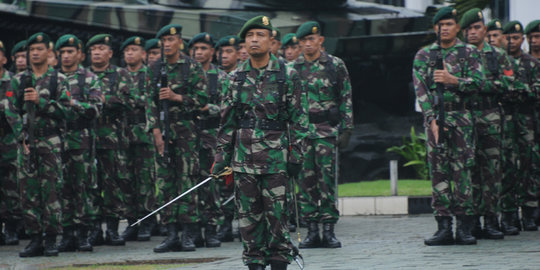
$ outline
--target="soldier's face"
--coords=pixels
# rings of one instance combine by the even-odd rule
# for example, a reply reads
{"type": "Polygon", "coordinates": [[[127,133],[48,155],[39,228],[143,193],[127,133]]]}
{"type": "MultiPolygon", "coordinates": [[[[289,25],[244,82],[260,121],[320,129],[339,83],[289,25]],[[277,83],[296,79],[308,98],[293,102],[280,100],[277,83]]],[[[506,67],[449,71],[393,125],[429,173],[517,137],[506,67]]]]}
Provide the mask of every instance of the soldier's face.
{"type": "Polygon", "coordinates": [[[19,72],[25,70],[27,65],[26,56],[26,51],[21,51],[23,52],[17,52],[12,58],[14,59],[12,59],[15,63],[17,71],[19,72]]]}
{"type": "Polygon", "coordinates": [[[248,54],[245,42],[239,44],[239,48],[238,51],[240,60],[243,61],[247,60],[249,58],[249,54],[248,54]]]}
{"type": "Polygon", "coordinates": [[[161,57],[161,52],[160,48],[155,48],[148,50],[147,55],[148,53],[148,65],[150,65],[158,61],[161,57]]]}
{"type": "Polygon", "coordinates": [[[229,70],[235,67],[237,63],[238,59],[238,51],[232,46],[223,46],[221,49],[221,62],[223,67],[227,70],[229,70]]]}
{"type": "Polygon", "coordinates": [[[246,34],[245,38],[247,51],[250,56],[255,57],[261,56],[269,53],[270,49],[273,38],[270,31],[266,29],[250,29],[246,34]]]}
{"type": "Polygon", "coordinates": [[[523,34],[519,33],[510,33],[512,34],[508,34],[510,38],[510,45],[509,43],[511,53],[515,53],[521,50],[521,46],[524,40],[523,34]]]}
{"type": "Polygon", "coordinates": [[[287,61],[292,61],[294,60],[300,55],[301,51],[300,46],[297,44],[293,44],[295,45],[290,45],[286,46],[284,51],[285,57],[287,61]]]}
{"type": "Polygon", "coordinates": [[[124,48],[124,59],[127,65],[128,65],[132,66],[141,64],[146,57],[146,53],[142,47],[137,45],[129,45],[124,48]]]}
{"type": "Polygon", "coordinates": [[[0,51],[0,70],[2,70],[4,65],[7,63],[7,59],[3,51],[0,51]]]}
{"type": "Polygon", "coordinates": [[[205,64],[210,62],[214,53],[214,48],[209,45],[209,44],[201,42],[198,42],[194,44],[192,48],[194,56],[194,59],[198,62],[202,64],[205,64]]]}
{"type": "Polygon", "coordinates": [[[303,52],[308,55],[313,55],[321,51],[322,44],[324,41],[324,37],[323,37],[318,34],[313,34],[300,38],[299,43],[302,48],[303,52]]]}
{"type": "Polygon", "coordinates": [[[113,53],[110,47],[110,46],[103,44],[95,44],[90,47],[91,59],[92,64],[95,65],[107,65],[112,57],[113,53]]]}
{"type": "Polygon", "coordinates": [[[78,59],[79,63],[83,63],[85,61],[86,57],[86,53],[84,51],[80,50],[78,50],[78,59]]]}
{"type": "Polygon", "coordinates": [[[531,50],[536,52],[540,51],[540,32],[531,32],[527,37],[528,42],[531,49],[531,50]]]}
{"type": "Polygon", "coordinates": [[[278,52],[280,47],[281,47],[281,42],[277,40],[274,37],[274,41],[273,39],[271,47],[271,52],[275,55],[277,55],[278,52]]]}
{"type": "Polygon", "coordinates": [[[163,36],[161,39],[162,44],[164,47],[164,53],[166,57],[168,57],[176,55],[180,49],[180,47],[182,43],[180,36],[176,35],[166,35],[168,36],[163,36]]]}
{"type": "Polygon", "coordinates": [[[441,42],[451,42],[455,40],[460,30],[460,26],[456,22],[454,19],[443,19],[445,20],[440,20],[439,23],[434,26],[436,34],[438,31],[439,25],[441,28],[441,42]]]}
{"type": "Polygon", "coordinates": [[[486,34],[487,29],[482,21],[480,21],[474,23],[470,25],[469,26],[463,34],[467,33],[467,40],[468,42],[477,46],[481,44],[484,40],[484,38],[486,34]]]}
{"type": "Polygon", "coordinates": [[[36,43],[38,44],[33,44],[29,46],[30,54],[30,62],[35,65],[39,65],[46,64],[49,56],[50,50],[46,44],[40,43],[36,43]]]}
{"type": "Polygon", "coordinates": [[[494,30],[487,32],[487,40],[490,45],[502,48],[506,45],[504,45],[504,40],[503,35],[501,30],[494,30]]]}
{"type": "Polygon", "coordinates": [[[68,69],[79,63],[80,51],[81,50],[78,50],[74,47],[64,47],[59,50],[61,63],[63,68],[68,68],[68,69]]]}
{"type": "Polygon", "coordinates": [[[55,67],[58,63],[58,59],[56,54],[55,52],[51,50],[48,55],[47,61],[49,66],[55,67]]]}

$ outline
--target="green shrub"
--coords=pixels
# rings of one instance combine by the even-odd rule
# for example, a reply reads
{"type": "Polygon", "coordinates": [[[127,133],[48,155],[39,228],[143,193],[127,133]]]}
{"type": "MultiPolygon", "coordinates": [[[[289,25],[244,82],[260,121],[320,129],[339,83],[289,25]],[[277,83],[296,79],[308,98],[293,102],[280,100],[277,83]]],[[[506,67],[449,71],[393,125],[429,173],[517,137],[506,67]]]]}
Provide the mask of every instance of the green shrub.
{"type": "Polygon", "coordinates": [[[417,175],[421,179],[428,179],[428,170],[426,162],[426,137],[425,133],[416,133],[414,127],[411,127],[410,136],[409,138],[405,137],[402,138],[403,144],[400,146],[394,146],[387,149],[387,152],[394,152],[402,156],[407,162],[402,166],[406,167],[412,165],[417,175]]]}

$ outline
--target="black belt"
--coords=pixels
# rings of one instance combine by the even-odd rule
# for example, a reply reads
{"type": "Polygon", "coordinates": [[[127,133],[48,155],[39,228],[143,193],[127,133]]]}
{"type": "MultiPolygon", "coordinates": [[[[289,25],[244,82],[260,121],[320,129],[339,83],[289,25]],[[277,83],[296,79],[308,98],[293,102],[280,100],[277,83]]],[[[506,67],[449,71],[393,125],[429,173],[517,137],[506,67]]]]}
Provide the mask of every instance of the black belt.
{"type": "Polygon", "coordinates": [[[517,106],[515,107],[517,112],[523,114],[533,114],[534,112],[534,104],[532,103],[524,103],[517,106]]]}
{"type": "Polygon", "coordinates": [[[173,122],[184,120],[194,120],[195,114],[192,112],[183,112],[181,113],[170,113],[169,116],[169,120],[173,122]]]}
{"type": "Polygon", "coordinates": [[[35,137],[39,137],[44,138],[42,137],[58,136],[61,134],[60,130],[57,128],[36,128],[34,132],[35,137]]]}
{"type": "Polygon", "coordinates": [[[200,120],[198,121],[198,125],[201,130],[205,130],[218,128],[220,123],[220,117],[211,117],[206,119],[200,120]]]}
{"type": "Polygon", "coordinates": [[[10,126],[8,125],[9,126],[1,127],[0,130],[0,137],[4,137],[5,135],[13,133],[13,132],[10,126]]]}
{"type": "Polygon", "coordinates": [[[66,126],[68,130],[79,130],[90,129],[90,124],[89,122],[84,120],[79,120],[81,121],[75,121],[67,122],[66,126]]]}
{"type": "Polygon", "coordinates": [[[499,104],[496,98],[494,97],[482,97],[479,99],[474,101],[474,106],[476,110],[486,110],[496,108],[500,107],[499,106],[499,104]]]}
{"type": "Polygon", "coordinates": [[[337,109],[333,110],[328,110],[319,112],[309,113],[309,122],[315,124],[317,124],[325,122],[339,122],[339,113],[337,109]]]}
{"type": "Polygon", "coordinates": [[[444,105],[444,110],[447,111],[454,111],[469,110],[471,109],[471,105],[466,102],[445,102],[444,105]]]}
{"type": "Polygon", "coordinates": [[[114,116],[104,115],[103,117],[103,115],[97,119],[97,122],[101,125],[106,125],[115,123],[119,118],[120,117],[114,116]]]}
{"type": "Polygon", "coordinates": [[[281,121],[278,120],[262,119],[249,118],[239,119],[239,128],[246,129],[251,129],[272,130],[285,130],[285,124],[281,121]]]}
{"type": "Polygon", "coordinates": [[[133,114],[128,116],[128,123],[131,125],[142,124],[146,123],[146,116],[143,114],[133,114]]]}

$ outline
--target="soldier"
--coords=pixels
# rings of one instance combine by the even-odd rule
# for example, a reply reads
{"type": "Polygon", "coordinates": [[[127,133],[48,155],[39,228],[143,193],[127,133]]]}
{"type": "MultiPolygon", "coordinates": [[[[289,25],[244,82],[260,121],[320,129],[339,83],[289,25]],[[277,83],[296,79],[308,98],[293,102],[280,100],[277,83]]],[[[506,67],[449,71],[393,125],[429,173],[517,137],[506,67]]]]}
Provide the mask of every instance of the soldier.
{"type": "MultiPolygon", "coordinates": [[[[96,74],[102,85],[103,110],[97,121],[96,130],[96,149],[98,184],[96,189],[92,191],[94,202],[100,207],[99,212],[101,218],[105,218],[107,226],[105,244],[114,246],[125,245],[124,239],[118,235],[119,219],[126,214],[126,195],[133,191],[131,183],[128,175],[126,151],[128,141],[125,135],[125,115],[133,106],[134,100],[132,94],[133,85],[131,77],[127,70],[110,64],[110,60],[113,54],[112,45],[112,36],[108,34],[98,34],[89,39],[86,45],[91,55],[91,63],[90,70],[96,74]]],[[[92,245],[99,245],[103,243],[101,220],[95,222],[88,239],[92,245]]]]}
{"type": "Polygon", "coordinates": [[[529,45],[531,55],[538,60],[540,60],[540,20],[534,20],[527,25],[525,29],[525,34],[527,37],[527,41],[529,45]]]}
{"type": "MultiPolygon", "coordinates": [[[[185,191],[194,186],[199,177],[199,161],[198,152],[199,146],[198,133],[194,118],[199,108],[204,107],[207,101],[205,74],[200,64],[180,52],[180,47],[182,43],[181,35],[182,25],[173,24],[163,27],[155,36],[160,39],[164,52],[165,65],[163,70],[167,85],[161,85],[155,92],[155,97],[159,102],[163,116],[163,121],[160,121],[161,127],[159,136],[164,133],[166,148],[162,142],[158,150],[161,156],[158,160],[158,174],[159,202],[164,203],[176,197],[178,193],[185,191]],[[168,119],[168,124],[165,120],[166,115],[168,119]],[[168,107],[168,111],[163,109],[168,107]],[[168,153],[163,150],[167,149],[168,153]]],[[[161,215],[161,220],[167,226],[168,236],[162,243],[154,248],[154,252],[185,251],[195,251],[193,239],[199,220],[196,195],[192,193],[183,198],[178,202],[164,209],[161,215]],[[181,243],[179,242],[177,226],[180,222],[183,226],[181,243]]],[[[151,77],[158,76],[152,68],[151,77]]]]}
{"type": "Polygon", "coordinates": [[[474,121],[474,130],[476,138],[476,161],[472,176],[473,192],[477,214],[479,216],[484,216],[484,227],[483,231],[478,217],[475,229],[473,233],[476,238],[497,239],[504,239],[504,234],[500,231],[497,214],[499,210],[499,196],[501,192],[501,181],[502,177],[501,164],[502,143],[501,130],[501,111],[499,105],[500,97],[509,90],[509,86],[513,81],[513,73],[511,63],[503,49],[490,45],[485,39],[488,28],[484,25],[484,17],[480,9],[475,8],[466,12],[462,17],[460,24],[463,34],[467,41],[478,48],[484,68],[486,77],[485,85],[481,88],[479,93],[473,96],[471,100],[477,106],[472,110],[474,121]]]}
{"type": "MultiPolygon", "coordinates": [[[[200,63],[205,73],[208,84],[207,90],[208,100],[208,104],[199,109],[199,118],[197,122],[200,134],[199,164],[201,177],[205,178],[209,176],[215,153],[217,130],[219,126],[220,119],[219,115],[220,111],[221,96],[221,92],[223,81],[227,79],[227,74],[211,63],[211,61],[215,51],[213,37],[209,34],[204,32],[196,35],[189,42],[188,47],[193,51],[196,61],[200,63]]],[[[201,233],[201,225],[194,243],[198,247],[219,247],[221,243],[217,236],[217,225],[222,214],[218,187],[214,181],[212,181],[198,189],[198,204],[200,216],[200,223],[205,229],[204,242],[201,233]]]]}
{"type": "Polygon", "coordinates": [[[151,87],[151,80],[149,76],[149,68],[143,63],[147,53],[143,49],[144,39],[138,36],[133,36],[124,41],[120,48],[123,53],[125,62],[130,75],[134,84],[134,88],[135,108],[127,113],[127,124],[125,132],[129,141],[129,146],[127,150],[129,176],[133,189],[132,193],[126,194],[127,209],[126,216],[128,220],[128,226],[121,236],[125,241],[149,241],[152,227],[152,219],[147,219],[142,222],[140,226],[131,226],[137,219],[137,217],[142,217],[151,212],[155,204],[155,150],[154,146],[153,129],[157,129],[156,122],[157,109],[150,93],[151,87]]]}
{"type": "Polygon", "coordinates": [[[13,75],[4,67],[7,62],[6,49],[2,41],[0,41],[0,129],[0,223],[0,230],[2,222],[5,224],[4,234],[0,231],[0,241],[7,245],[18,245],[19,241],[17,233],[17,225],[21,223],[22,215],[19,203],[20,199],[17,177],[17,135],[14,128],[10,124],[6,115],[6,111],[8,107],[8,100],[14,93],[8,91],[13,75]]]}
{"type": "Polygon", "coordinates": [[[153,38],[155,39],[152,39],[146,40],[145,44],[144,49],[146,52],[146,65],[149,67],[154,66],[161,58],[161,52],[160,47],[161,49],[161,44],[159,39],[153,38]]]}
{"type": "Polygon", "coordinates": [[[432,205],[439,230],[430,238],[423,241],[427,245],[454,245],[454,240],[452,228],[452,215],[457,217],[457,226],[455,243],[461,245],[476,244],[476,238],[470,234],[474,223],[475,208],[472,194],[471,175],[474,164],[474,157],[473,120],[470,107],[466,101],[471,95],[479,90],[485,78],[480,55],[474,46],[463,43],[457,37],[460,27],[456,20],[457,12],[453,7],[444,7],[437,12],[433,19],[434,29],[438,34],[438,41],[418,51],[413,62],[413,79],[417,97],[424,116],[424,122],[427,130],[428,146],[428,159],[432,182],[432,205]]]}
{"type": "Polygon", "coordinates": [[[224,86],[224,98],[221,115],[221,125],[218,135],[218,147],[213,172],[218,172],[231,165],[235,177],[236,201],[240,226],[240,232],[244,248],[243,261],[251,269],[264,269],[266,264],[270,264],[273,270],[286,269],[291,259],[292,245],[287,227],[286,192],[289,177],[296,177],[301,169],[302,159],[302,140],[306,137],[307,128],[306,101],[300,80],[295,70],[278,61],[277,57],[269,52],[273,37],[271,21],[265,16],[258,16],[246,21],[238,36],[246,40],[250,61],[243,62],[238,68],[236,72],[224,86]]]}
{"type": "MultiPolygon", "coordinates": [[[[535,213],[538,207],[538,201],[536,198],[536,194],[538,187],[538,178],[540,155],[537,142],[535,140],[535,136],[538,132],[538,125],[536,111],[540,89],[540,63],[528,53],[522,51],[521,46],[524,40],[523,33],[523,28],[520,22],[516,21],[510,21],[503,27],[503,33],[507,36],[510,55],[513,61],[513,70],[515,75],[519,102],[515,113],[516,119],[517,149],[517,153],[519,168],[516,180],[514,177],[514,183],[517,183],[517,205],[508,205],[503,211],[513,208],[517,211],[521,206],[523,231],[536,231],[538,228],[535,223],[535,213]]],[[[515,212],[511,219],[516,222],[517,217],[517,213],[515,212]]]]}
{"type": "Polygon", "coordinates": [[[241,39],[239,41],[239,47],[238,51],[239,55],[239,61],[242,62],[246,61],[249,57],[249,55],[247,51],[245,40],[241,39]]]}
{"type": "Polygon", "coordinates": [[[67,34],[60,37],[56,43],[56,49],[59,53],[61,64],[60,72],[65,75],[70,86],[71,102],[71,110],[69,119],[66,124],[66,129],[64,145],[62,156],[64,179],[61,196],[63,236],[58,247],[60,252],[77,251],[92,251],[93,247],[89,243],[87,237],[89,228],[92,224],[91,218],[95,215],[90,195],[91,187],[96,186],[95,173],[95,153],[94,148],[95,136],[94,123],[102,107],[101,92],[101,86],[96,75],[79,65],[82,43],[77,37],[71,34],[67,34]]]}
{"type": "Polygon", "coordinates": [[[504,37],[502,33],[502,24],[500,20],[498,19],[494,19],[488,23],[487,26],[487,30],[486,41],[492,46],[499,47],[497,48],[502,48],[506,47],[504,37]]]}
{"type": "Polygon", "coordinates": [[[283,38],[281,42],[282,44],[282,48],[285,58],[286,62],[292,62],[298,58],[302,51],[299,45],[298,40],[295,33],[287,33],[283,38]]]}
{"type": "Polygon", "coordinates": [[[280,49],[282,44],[281,41],[281,32],[278,28],[274,27],[272,30],[272,32],[274,39],[272,40],[271,49],[271,53],[275,55],[278,59],[282,57],[281,56],[279,53],[279,49],[280,49]]]}
{"type": "Polygon", "coordinates": [[[338,248],[342,245],[334,235],[334,226],[340,217],[336,205],[337,198],[336,167],[338,149],[346,147],[353,127],[352,108],[352,91],[347,68],[342,60],[325,52],[321,48],[324,38],[319,23],[314,21],[308,21],[298,28],[296,35],[303,50],[302,54],[292,64],[297,71],[306,89],[309,106],[309,134],[306,140],[306,150],[302,173],[299,178],[299,185],[302,198],[300,203],[301,215],[309,224],[307,237],[300,243],[299,248],[314,248],[319,247],[338,248]],[[322,242],[319,235],[319,223],[323,224],[323,235],[322,242]]]}
{"type": "Polygon", "coordinates": [[[55,46],[53,41],[50,41],[49,44],[50,54],[49,52],[47,61],[50,67],[56,68],[58,64],[58,60],[56,51],[55,46]]]}
{"type": "Polygon", "coordinates": [[[62,122],[68,115],[70,99],[69,86],[65,76],[48,65],[47,60],[48,53],[50,52],[48,35],[40,32],[33,35],[26,41],[31,65],[31,69],[15,75],[12,81],[10,91],[14,93],[12,98],[16,113],[25,119],[25,134],[20,150],[18,165],[18,175],[20,183],[21,203],[26,233],[31,235],[31,242],[19,253],[19,257],[50,256],[57,256],[56,235],[61,232],[61,207],[59,195],[62,177],[61,160],[61,137],[60,129],[62,122]],[[42,244],[42,236],[45,232],[45,248],[42,244]]]}
{"type": "Polygon", "coordinates": [[[27,60],[26,53],[27,55],[26,43],[26,39],[15,44],[11,51],[11,57],[13,64],[14,62],[14,67],[13,71],[14,73],[18,73],[24,71],[27,67],[27,60]]]}
{"type": "Polygon", "coordinates": [[[218,52],[218,62],[222,70],[229,74],[236,69],[238,63],[239,55],[238,51],[239,49],[239,38],[234,35],[230,35],[222,38],[216,43],[215,48],[218,52]]]}

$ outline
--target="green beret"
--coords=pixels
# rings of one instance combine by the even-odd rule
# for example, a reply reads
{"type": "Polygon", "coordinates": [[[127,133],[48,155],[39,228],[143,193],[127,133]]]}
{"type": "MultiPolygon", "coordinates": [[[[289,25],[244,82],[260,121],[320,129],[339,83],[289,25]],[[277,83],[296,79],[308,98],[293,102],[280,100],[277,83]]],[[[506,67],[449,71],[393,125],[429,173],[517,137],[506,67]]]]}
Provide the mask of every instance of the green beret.
{"type": "Polygon", "coordinates": [[[522,24],[518,21],[511,21],[507,23],[506,23],[503,28],[503,34],[520,33],[524,34],[523,33],[523,28],[522,24]]]}
{"type": "Polygon", "coordinates": [[[276,40],[281,41],[281,32],[278,28],[274,27],[273,26],[272,33],[273,36],[276,40]]]}
{"type": "Polygon", "coordinates": [[[252,29],[266,29],[272,31],[273,29],[270,19],[266,16],[261,15],[253,18],[247,21],[243,26],[240,31],[238,35],[241,39],[245,39],[245,36],[248,31],[252,29]]]}
{"type": "Polygon", "coordinates": [[[26,51],[26,40],[22,40],[15,44],[11,51],[11,56],[15,56],[14,55],[19,52],[26,51]]]}
{"type": "Polygon", "coordinates": [[[144,47],[145,51],[149,51],[151,49],[157,48],[161,48],[161,41],[158,39],[156,38],[152,38],[154,39],[150,39],[145,42],[145,46],[144,47]]]}
{"type": "Polygon", "coordinates": [[[96,44],[102,44],[110,46],[112,49],[112,36],[109,34],[98,34],[90,38],[86,44],[87,49],[88,48],[96,44]]]}
{"type": "Polygon", "coordinates": [[[43,43],[49,48],[50,44],[49,45],[50,40],[49,36],[46,34],[42,32],[38,32],[29,37],[27,41],[27,46],[30,46],[34,44],[43,43]]]}
{"type": "Polygon", "coordinates": [[[68,34],[61,36],[57,41],[55,46],[55,50],[59,51],[58,50],[64,47],[74,47],[80,49],[82,49],[82,44],[78,38],[74,35],[70,34],[68,34]]]}
{"type": "Polygon", "coordinates": [[[481,21],[483,22],[484,21],[484,17],[482,11],[478,8],[473,8],[464,13],[459,23],[462,29],[468,28],[471,24],[481,21]]]}
{"type": "Polygon", "coordinates": [[[120,51],[122,51],[129,45],[137,45],[143,48],[144,48],[145,41],[144,38],[137,36],[133,36],[127,39],[121,44],[120,51]]]}
{"type": "Polygon", "coordinates": [[[171,35],[181,35],[182,27],[180,24],[170,24],[165,26],[158,31],[156,35],[156,38],[161,38],[162,36],[171,35]]]}
{"type": "Polygon", "coordinates": [[[240,39],[238,38],[239,37],[234,35],[231,35],[223,37],[216,43],[215,48],[217,49],[224,46],[238,46],[240,42],[240,39]]]}
{"type": "Polygon", "coordinates": [[[457,21],[457,11],[454,7],[448,6],[447,6],[438,10],[438,11],[433,18],[433,25],[435,25],[441,20],[449,19],[453,19],[457,21]]]}
{"type": "Polygon", "coordinates": [[[314,21],[310,21],[303,23],[297,30],[296,35],[297,39],[301,39],[305,37],[306,36],[313,34],[321,34],[321,28],[318,22],[314,21]]]}
{"type": "Polygon", "coordinates": [[[285,46],[291,45],[298,44],[298,40],[295,33],[288,33],[283,37],[281,41],[282,43],[282,47],[287,47],[285,46]]]}
{"type": "Polygon", "coordinates": [[[525,27],[525,34],[527,35],[533,32],[540,32],[540,20],[535,20],[531,22],[525,27]]]}
{"type": "Polygon", "coordinates": [[[502,24],[500,20],[498,19],[492,19],[487,25],[487,31],[500,30],[502,30],[502,24]]]}
{"type": "Polygon", "coordinates": [[[212,35],[206,32],[202,32],[197,34],[190,40],[188,44],[188,48],[190,48],[196,43],[200,42],[208,44],[213,47],[214,45],[214,41],[212,35]]]}
{"type": "Polygon", "coordinates": [[[5,48],[4,44],[1,40],[0,43],[0,50],[5,54],[6,49],[5,48]]]}

